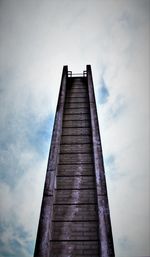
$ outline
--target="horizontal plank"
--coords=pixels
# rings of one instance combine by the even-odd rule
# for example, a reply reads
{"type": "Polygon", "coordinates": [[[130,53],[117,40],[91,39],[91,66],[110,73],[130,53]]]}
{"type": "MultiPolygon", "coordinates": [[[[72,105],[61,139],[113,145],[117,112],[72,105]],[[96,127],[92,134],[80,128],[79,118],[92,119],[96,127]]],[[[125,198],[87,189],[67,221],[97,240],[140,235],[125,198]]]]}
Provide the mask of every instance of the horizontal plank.
{"type": "Polygon", "coordinates": [[[55,203],[64,203],[62,204],[69,203],[75,204],[82,203],[90,203],[92,204],[97,202],[96,199],[96,190],[92,189],[78,190],[72,189],[74,190],[55,190],[57,191],[55,197],[55,203]]]}
{"type": "Polygon", "coordinates": [[[64,115],[67,114],[84,114],[87,113],[85,114],[89,113],[90,113],[90,112],[89,108],[65,108],[64,111],[64,115]]]}
{"type": "Polygon", "coordinates": [[[57,177],[57,181],[56,179],[57,184],[56,188],[59,189],[65,189],[69,188],[76,189],[90,188],[94,188],[96,185],[95,181],[95,177],[93,176],[77,176],[79,177],[75,176],[77,177],[57,177]]]}
{"type": "Polygon", "coordinates": [[[59,159],[59,164],[68,164],[77,163],[79,165],[83,163],[93,163],[93,155],[90,153],[75,153],[71,154],[73,153],[62,154],[64,153],[60,154],[59,159]]]}
{"type": "Polygon", "coordinates": [[[87,144],[92,143],[92,137],[89,135],[85,135],[87,136],[62,136],[61,139],[61,144],[74,144],[89,143],[87,144]]]}
{"type": "Polygon", "coordinates": [[[66,145],[61,145],[60,148],[60,153],[92,153],[93,147],[92,149],[92,144],[77,144],[75,145],[70,144],[66,145]]]}
{"type": "Polygon", "coordinates": [[[63,204],[65,205],[54,205],[53,214],[53,220],[58,221],[66,221],[64,220],[70,221],[91,220],[98,220],[97,205],[85,205],[87,204],[81,205],[67,205],[63,204]]]}
{"type": "Polygon", "coordinates": [[[84,114],[80,113],[82,114],[78,114],[70,115],[72,114],[67,114],[63,116],[63,121],[73,120],[77,121],[75,120],[79,121],[90,120],[90,114],[88,113],[89,114],[84,114]]]}
{"type": "Polygon", "coordinates": [[[74,87],[75,88],[71,87],[67,89],[67,93],[69,94],[70,93],[88,93],[88,88],[86,87],[82,87],[78,88],[74,87]]]}
{"type": "Polygon", "coordinates": [[[69,164],[71,165],[62,164],[60,165],[59,163],[58,168],[58,172],[57,174],[62,176],[65,175],[65,176],[70,175],[75,175],[73,176],[82,175],[94,175],[94,164],[79,164],[81,165],[75,164],[69,164]]]}
{"type": "Polygon", "coordinates": [[[73,102],[75,103],[69,102],[65,102],[65,108],[77,108],[88,107],[89,109],[89,102],[79,102],[81,103],[77,102],[73,102]]]}
{"type": "Polygon", "coordinates": [[[51,244],[51,257],[67,257],[65,256],[77,257],[75,256],[81,257],[85,256],[86,257],[99,257],[99,244],[98,240],[96,241],[87,241],[83,240],[85,241],[52,241],[51,244]]]}
{"type": "Polygon", "coordinates": [[[91,128],[63,128],[62,133],[62,135],[91,135],[91,128]]]}
{"type": "Polygon", "coordinates": [[[77,98],[84,97],[88,98],[88,92],[84,91],[85,92],[82,91],[78,92],[74,92],[71,90],[67,92],[66,97],[67,98],[68,98],[72,97],[70,98],[75,97],[77,98]]]}
{"type": "Polygon", "coordinates": [[[76,128],[80,127],[81,129],[81,127],[85,128],[86,127],[90,127],[91,125],[91,124],[90,120],[79,120],[81,121],[75,120],[76,121],[70,120],[65,120],[67,121],[63,121],[63,128],[75,127],[73,128],[77,127],[76,128]]]}
{"type": "Polygon", "coordinates": [[[54,221],[53,223],[53,227],[52,240],[97,240],[98,238],[98,222],[96,221],[84,222],[86,221],[78,222],[60,222],[54,221]]]}
{"type": "Polygon", "coordinates": [[[77,97],[79,98],[73,97],[67,97],[65,100],[66,103],[88,103],[89,99],[86,97],[77,97]]]}

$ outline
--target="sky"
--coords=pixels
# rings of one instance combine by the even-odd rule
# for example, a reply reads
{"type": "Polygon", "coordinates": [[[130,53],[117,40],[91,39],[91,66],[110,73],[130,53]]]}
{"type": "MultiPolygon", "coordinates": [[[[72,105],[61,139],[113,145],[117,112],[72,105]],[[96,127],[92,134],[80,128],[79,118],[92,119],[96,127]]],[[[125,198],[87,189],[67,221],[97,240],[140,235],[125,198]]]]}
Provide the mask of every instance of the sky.
{"type": "Polygon", "coordinates": [[[116,257],[133,257],[150,256],[150,172],[150,159],[149,155],[150,149],[150,65],[150,1],[116,0],[61,0],[0,0],[0,222],[0,257],[29,257],[33,256],[46,170],[51,137],[63,65],[68,65],[69,69],[76,73],[85,70],[87,64],[91,64],[92,68],[101,136],[103,151],[108,193],[113,234],[116,257]]]}

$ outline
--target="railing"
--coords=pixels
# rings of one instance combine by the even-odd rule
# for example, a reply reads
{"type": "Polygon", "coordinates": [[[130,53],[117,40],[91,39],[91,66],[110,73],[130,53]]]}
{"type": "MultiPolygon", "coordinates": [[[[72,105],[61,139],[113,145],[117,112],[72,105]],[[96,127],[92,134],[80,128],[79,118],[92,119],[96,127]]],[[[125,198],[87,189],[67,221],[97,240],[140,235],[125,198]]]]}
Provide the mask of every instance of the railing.
{"type": "Polygon", "coordinates": [[[34,253],[34,257],[50,257],[50,243],[52,231],[52,213],[55,194],[55,180],[57,172],[60,147],[61,134],[62,128],[63,116],[65,99],[66,91],[67,80],[68,66],[64,66],[63,69],[60,89],[56,112],[55,116],[55,120],[53,130],[50,150],[47,168],[45,184],[44,189],[40,216],[37,234],[35,249],[34,253]]]}
{"type": "Polygon", "coordinates": [[[77,76],[82,77],[86,77],[87,75],[87,71],[83,71],[83,73],[72,73],[72,71],[68,71],[68,77],[79,77],[77,76]]]}
{"type": "Polygon", "coordinates": [[[107,192],[106,182],[104,166],[102,150],[100,134],[98,120],[96,104],[94,90],[91,67],[90,65],[87,65],[87,79],[88,91],[90,107],[91,125],[92,131],[93,153],[94,164],[95,170],[96,184],[97,198],[98,208],[99,228],[99,232],[100,256],[103,257],[108,257],[112,256],[113,257],[115,256],[114,249],[111,224],[110,216],[108,199],[107,192]]]}

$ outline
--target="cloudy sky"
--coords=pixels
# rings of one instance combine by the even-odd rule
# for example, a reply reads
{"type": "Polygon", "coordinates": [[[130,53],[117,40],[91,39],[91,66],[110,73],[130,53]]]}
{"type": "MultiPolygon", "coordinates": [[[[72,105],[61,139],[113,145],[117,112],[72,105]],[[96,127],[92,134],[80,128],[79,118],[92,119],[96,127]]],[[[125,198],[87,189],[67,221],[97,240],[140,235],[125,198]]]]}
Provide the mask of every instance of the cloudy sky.
{"type": "Polygon", "coordinates": [[[150,205],[149,201],[150,191],[149,131],[150,127],[149,93],[150,79],[150,1],[115,0],[109,1],[91,0],[0,0],[0,146],[1,150],[0,157],[0,193],[1,197],[0,204],[1,219],[0,232],[1,236],[0,257],[31,257],[33,254],[43,189],[52,129],[63,65],[68,65],[73,72],[83,72],[87,63],[92,65],[93,75],[98,111],[104,157],[115,250],[117,257],[150,256],[150,205]]]}

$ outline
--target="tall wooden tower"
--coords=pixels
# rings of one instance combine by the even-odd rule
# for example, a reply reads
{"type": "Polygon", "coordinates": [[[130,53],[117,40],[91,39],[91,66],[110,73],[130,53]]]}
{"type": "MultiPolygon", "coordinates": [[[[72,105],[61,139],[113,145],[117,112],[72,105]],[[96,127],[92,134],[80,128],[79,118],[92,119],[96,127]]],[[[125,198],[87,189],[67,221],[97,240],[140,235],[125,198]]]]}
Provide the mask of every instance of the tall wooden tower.
{"type": "Polygon", "coordinates": [[[97,114],[92,75],[91,66],[87,64],[87,69],[81,74],[74,74],[68,71],[68,67],[64,66],[63,71],[54,125],[47,170],[39,223],[36,243],[34,257],[100,257],[104,257],[115,256],[114,251],[107,192],[100,135],[97,114]]]}

